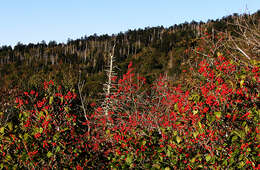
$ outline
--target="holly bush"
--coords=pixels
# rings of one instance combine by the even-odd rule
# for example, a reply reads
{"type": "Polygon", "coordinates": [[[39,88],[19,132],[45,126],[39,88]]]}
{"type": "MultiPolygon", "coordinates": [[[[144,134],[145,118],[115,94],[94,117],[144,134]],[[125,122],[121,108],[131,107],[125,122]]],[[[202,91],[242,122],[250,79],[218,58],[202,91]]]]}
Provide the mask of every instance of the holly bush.
{"type": "Polygon", "coordinates": [[[100,167],[105,166],[101,152],[97,151],[92,148],[96,145],[91,139],[90,134],[82,124],[85,120],[84,115],[80,112],[79,101],[74,90],[70,91],[64,91],[61,86],[55,85],[51,79],[49,82],[44,82],[42,89],[38,91],[32,90],[24,93],[15,99],[16,107],[16,113],[17,117],[8,122],[0,128],[1,142],[0,140],[1,153],[0,157],[1,161],[1,168],[5,167],[8,168],[12,167],[32,169],[39,168],[68,168],[85,166],[100,167]]]}
{"type": "MultiPolygon", "coordinates": [[[[145,84],[145,79],[134,74],[130,63],[126,74],[121,78],[114,77],[114,92],[108,96],[106,101],[110,107],[109,109],[99,107],[95,113],[95,120],[100,123],[94,127],[104,130],[102,136],[108,141],[112,143],[112,148],[108,157],[111,167],[136,168],[154,168],[158,169],[165,168],[207,168],[218,169],[222,168],[233,169],[255,169],[259,168],[258,162],[259,150],[259,62],[255,60],[247,62],[240,60],[234,60],[228,50],[215,46],[210,48],[201,46],[196,50],[191,51],[190,56],[195,55],[196,61],[191,65],[189,70],[185,72],[187,76],[178,86],[172,86],[172,81],[166,76],[161,76],[148,88],[143,88],[145,84]]],[[[210,34],[202,38],[201,45],[212,43],[210,34]]],[[[223,42],[223,34],[221,33],[214,37],[218,42],[223,42]]]]}

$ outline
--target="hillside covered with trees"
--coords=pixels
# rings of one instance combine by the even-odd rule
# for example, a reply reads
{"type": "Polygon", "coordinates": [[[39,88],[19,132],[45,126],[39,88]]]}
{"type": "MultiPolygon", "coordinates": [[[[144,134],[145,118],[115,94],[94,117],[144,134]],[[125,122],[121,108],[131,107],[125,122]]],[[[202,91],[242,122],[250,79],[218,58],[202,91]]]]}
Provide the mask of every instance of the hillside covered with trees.
{"type": "MultiPolygon", "coordinates": [[[[70,73],[73,78],[77,79],[79,71],[82,73],[83,78],[91,85],[98,87],[97,84],[104,80],[104,71],[107,67],[109,60],[108,58],[114,44],[116,44],[114,54],[116,60],[117,66],[121,73],[126,72],[126,67],[130,60],[134,62],[138,72],[153,80],[159,73],[166,73],[174,79],[178,79],[182,69],[181,64],[189,58],[183,51],[198,47],[198,41],[205,32],[213,35],[219,32],[226,32],[234,35],[237,27],[232,24],[239,17],[238,13],[215,21],[209,20],[207,23],[199,22],[184,23],[179,25],[175,25],[168,28],[161,27],[156,27],[134,30],[130,30],[124,33],[119,33],[115,35],[103,35],[99,36],[95,35],[87,36],[74,40],[69,39],[66,44],[62,43],[58,44],[54,41],[50,41],[48,44],[44,41],[37,44],[30,44],[26,45],[19,43],[13,48],[9,46],[4,46],[0,47],[0,58],[1,72],[0,83],[2,88],[14,88],[20,86],[24,86],[24,88],[30,88],[37,85],[42,80],[47,78],[49,79],[53,78],[59,81],[64,77],[64,71],[67,78],[70,73]],[[52,77],[45,77],[50,74],[52,77]],[[26,83],[22,80],[28,80],[26,83]]],[[[259,17],[259,11],[254,14],[257,21],[259,17]]],[[[74,84],[77,83],[77,80],[72,80],[74,84]]]]}

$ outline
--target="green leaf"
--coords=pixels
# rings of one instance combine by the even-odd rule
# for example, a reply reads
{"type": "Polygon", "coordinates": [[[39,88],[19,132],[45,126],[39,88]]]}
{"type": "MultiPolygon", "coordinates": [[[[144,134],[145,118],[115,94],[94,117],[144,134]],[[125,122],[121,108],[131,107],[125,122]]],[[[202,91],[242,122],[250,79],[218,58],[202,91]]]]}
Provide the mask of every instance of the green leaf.
{"type": "Polygon", "coordinates": [[[47,154],[47,157],[50,158],[53,154],[53,153],[49,151],[47,154]]]}
{"type": "Polygon", "coordinates": [[[5,127],[1,127],[0,129],[0,133],[2,133],[3,135],[5,127]]]}
{"type": "Polygon", "coordinates": [[[53,136],[53,140],[56,141],[59,137],[59,133],[57,133],[53,136]]]}
{"type": "Polygon", "coordinates": [[[169,158],[171,155],[171,154],[170,150],[167,150],[166,154],[169,158]]]}
{"type": "Polygon", "coordinates": [[[24,139],[27,140],[29,136],[29,134],[27,133],[24,134],[24,139]]]}
{"type": "Polygon", "coordinates": [[[258,64],[258,61],[255,60],[251,60],[251,64],[256,65],[258,64]]]}
{"type": "Polygon", "coordinates": [[[194,163],[196,161],[196,157],[195,157],[191,159],[191,163],[194,163]]]}
{"type": "Polygon", "coordinates": [[[51,105],[53,101],[53,96],[51,96],[49,100],[49,104],[51,105]]]}
{"type": "Polygon", "coordinates": [[[20,137],[18,138],[23,138],[22,135],[22,134],[17,135],[20,137]]]}
{"type": "Polygon", "coordinates": [[[64,109],[67,113],[68,112],[70,111],[69,107],[64,107],[64,109]]]}
{"type": "Polygon", "coordinates": [[[58,152],[60,151],[60,147],[58,145],[55,151],[58,152]]]}
{"type": "Polygon", "coordinates": [[[200,133],[196,131],[194,132],[193,133],[194,138],[196,138],[198,135],[200,133]]]}
{"type": "Polygon", "coordinates": [[[129,166],[132,162],[132,160],[131,156],[128,155],[126,159],[126,162],[129,166]]]}
{"type": "Polygon", "coordinates": [[[201,130],[202,126],[201,122],[198,122],[199,127],[201,130]]]}
{"type": "Polygon", "coordinates": [[[19,115],[19,119],[21,119],[23,115],[22,114],[20,111],[19,115]]]}
{"type": "Polygon", "coordinates": [[[178,111],[178,107],[177,102],[174,106],[174,110],[177,111],[178,111]]]}
{"type": "Polygon", "coordinates": [[[40,111],[39,116],[40,117],[44,116],[44,115],[43,111],[40,111]]]}
{"type": "Polygon", "coordinates": [[[246,124],[245,129],[246,135],[249,131],[249,129],[247,125],[246,124]]]}
{"type": "Polygon", "coordinates": [[[210,161],[211,157],[211,155],[209,154],[207,155],[206,156],[206,160],[207,162],[210,161]]]}
{"type": "Polygon", "coordinates": [[[217,55],[218,57],[224,55],[222,53],[218,52],[217,51],[217,55]]]}
{"type": "Polygon", "coordinates": [[[241,131],[233,131],[233,133],[234,133],[241,138],[242,138],[246,135],[241,131]]]}
{"type": "Polygon", "coordinates": [[[157,169],[160,169],[160,165],[158,164],[154,164],[151,166],[157,169]]]}
{"type": "Polygon", "coordinates": [[[207,113],[207,118],[210,123],[210,124],[215,121],[215,119],[216,117],[212,115],[208,114],[207,113]]]}
{"type": "Polygon", "coordinates": [[[178,135],[176,138],[177,143],[180,143],[181,141],[181,139],[178,135]]]}
{"type": "Polygon", "coordinates": [[[27,117],[31,114],[28,112],[24,111],[22,115],[23,116],[27,117]]]}
{"type": "Polygon", "coordinates": [[[46,114],[46,120],[48,117],[48,110],[46,109],[44,109],[44,111],[46,114]]]}
{"type": "Polygon", "coordinates": [[[48,124],[48,129],[52,129],[52,128],[51,124],[48,124]]]}
{"type": "Polygon", "coordinates": [[[7,124],[9,129],[12,130],[13,130],[13,126],[12,122],[8,122],[7,124]]]}
{"type": "Polygon", "coordinates": [[[12,158],[10,154],[9,154],[5,157],[6,159],[7,160],[9,161],[13,159],[12,158]]]}
{"type": "Polygon", "coordinates": [[[170,168],[168,167],[166,167],[165,170],[170,170],[170,168]]]}
{"type": "Polygon", "coordinates": [[[232,138],[232,142],[236,141],[238,138],[238,136],[233,136],[232,138]]]}
{"type": "Polygon", "coordinates": [[[239,161],[243,160],[244,156],[243,154],[240,154],[238,161],[239,159],[239,161]]]}
{"type": "Polygon", "coordinates": [[[214,113],[216,117],[221,118],[221,112],[216,112],[214,113]]]}
{"type": "Polygon", "coordinates": [[[35,128],[35,131],[33,132],[38,133],[42,133],[43,132],[43,128],[41,127],[39,128],[35,128]]]}
{"type": "Polygon", "coordinates": [[[42,133],[43,132],[43,128],[41,127],[40,126],[39,133],[42,133]]]}
{"type": "Polygon", "coordinates": [[[159,156],[159,157],[162,162],[164,158],[160,155],[159,156]]]}
{"type": "Polygon", "coordinates": [[[229,165],[232,165],[234,163],[234,159],[231,157],[229,160],[229,165]]]}
{"type": "Polygon", "coordinates": [[[241,80],[240,82],[240,86],[242,89],[244,82],[244,80],[241,80]]]}
{"type": "MultiPolygon", "coordinates": [[[[106,131],[107,136],[109,133],[110,135],[110,130],[108,128],[106,131]]],[[[65,131],[65,130],[64,129],[64,131],[65,131]]]]}
{"type": "Polygon", "coordinates": [[[227,166],[228,163],[226,158],[223,163],[223,165],[227,166]]]}
{"type": "Polygon", "coordinates": [[[246,75],[242,74],[244,75],[241,75],[240,77],[242,80],[246,78],[246,75]]]}
{"type": "Polygon", "coordinates": [[[193,110],[193,114],[196,115],[198,113],[198,109],[194,109],[196,110],[193,110]]]}
{"type": "Polygon", "coordinates": [[[243,162],[242,160],[239,164],[239,168],[243,168],[245,164],[244,160],[243,162]]]}

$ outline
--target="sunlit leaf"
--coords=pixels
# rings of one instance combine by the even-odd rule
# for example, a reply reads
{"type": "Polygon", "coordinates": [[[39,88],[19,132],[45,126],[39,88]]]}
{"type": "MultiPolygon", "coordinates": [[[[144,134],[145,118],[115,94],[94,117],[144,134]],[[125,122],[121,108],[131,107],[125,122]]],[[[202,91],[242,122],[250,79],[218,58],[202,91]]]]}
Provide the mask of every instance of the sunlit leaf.
{"type": "Polygon", "coordinates": [[[215,116],[218,118],[221,118],[221,112],[215,112],[215,116]]]}
{"type": "Polygon", "coordinates": [[[177,143],[180,143],[182,139],[178,136],[176,138],[177,143]]]}
{"type": "Polygon", "coordinates": [[[209,154],[207,156],[206,154],[206,158],[205,156],[207,162],[211,160],[211,155],[209,154]]]}
{"type": "Polygon", "coordinates": [[[197,131],[193,132],[194,139],[195,138],[198,136],[199,132],[197,131]]]}
{"type": "Polygon", "coordinates": [[[130,165],[132,163],[132,159],[131,156],[128,155],[126,159],[127,164],[130,165]]]}
{"type": "Polygon", "coordinates": [[[246,135],[248,133],[250,129],[249,128],[246,124],[245,129],[246,135]]]}
{"type": "Polygon", "coordinates": [[[244,82],[244,80],[241,80],[240,82],[240,86],[242,89],[244,82]]]}
{"type": "Polygon", "coordinates": [[[217,56],[223,56],[223,54],[219,52],[217,52],[217,56]]]}
{"type": "Polygon", "coordinates": [[[5,127],[1,127],[0,129],[0,133],[2,133],[3,135],[5,127]]]}
{"type": "Polygon", "coordinates": [[[27,140],[29,136],[29,134],[27,133],[24,134],[24,139],[27,140]]]}
{"type": "Polygon", "coordinates": [[[53,101],[53,96],[51,96],[49,100],[49,104],[51,105],[53,101]]]}
{"type": "Polygon", "coordinates": [[[191,163],[194,163],[196,161],[196,157],[195,157],[191,159],[191,163]]]}
{"type": "Polygon", "coordinates": [[[239,164],[239,168],[243,168],[245,164],[244,160],[243,162],[242,160],[239,164]]]}
{"type": "Polygon", "coordinates": [[[58,145],[55,151],[58,152],[60,151],[60,147],[58,145]]]}
{"type": "Polygon", "coordinates": [[[160,169],[160,165],[158,164],[153,164],[152,166],[157,169],[160,169]]]}
{"type": "Polygon", "coordinates": [[[53,140],[56,141],[59,137],[59,133],[57,133],[53,136],[53,140]]]}
{"type": "Polygon", "coordinates": [[[193,110],[193,114],[196,115],[198,113],[198,109],[194,109],[196,110],[193,110]]]}
{"type": "Polygon", "coordinates": [[[50,158],[53,154],[53,153],[49,151],[47,154],[47,157],[50,158]]]}
{"type": "Polygon", "coordinates": [[[232,138],[232,142],[236,141],[238,138],[238,136],[233,136],[232,138]]]}
{"type": "Polygon", "coordinates": [[[13,130],[13,126],[12,122],[8,122],[7,124],[9,129],[12,130],[13,130]]]}
{"type": "Polygon", "coordinates": [[[201,122],[198,122],[199,127],[201,130],[202,126],[201,122]]]}
{"type": "Polygon", "coordinates": [[[167,150],[166,154],[169,158],[171,155],[171,154],[170,150],[167,150]]]}

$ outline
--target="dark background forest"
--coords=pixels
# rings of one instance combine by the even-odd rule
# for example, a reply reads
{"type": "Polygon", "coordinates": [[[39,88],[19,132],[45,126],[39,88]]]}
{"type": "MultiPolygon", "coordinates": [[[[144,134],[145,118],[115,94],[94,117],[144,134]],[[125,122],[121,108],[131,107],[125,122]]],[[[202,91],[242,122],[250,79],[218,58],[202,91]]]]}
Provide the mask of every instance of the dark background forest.
{"type": "MultiPolygon", "coordinates": [[[[165,73],[176,82],[182,77],[182,70],[189,68],[185,63],[189,60],[189,56],[184,51],[196,48],[199,39],[205,32],[213,35],[219,32],[225,32],[231,34],[236,34],[236,26],[232,24],[236,18],[241,17],[238,13],[215,20],[210,20],[206,23],[193,21],[165,28],[163,26],[153,27],[147,27],[143,29],[130,30],[113,35],[99,35],[84,36],[76,40],[68,39],[67,43],[58,43],[54,40],[47,43],[45,41],[35,44],[26,44],[19,43],[12,48],[11,46],[0,46],[0,97],[1,107],[5,107],[9,98],[19,94],[19,91],[38,88],[43,84],[44,80],[54,80],[59,83],[67,89],[75,89],[80,81],[85,81],[83,92],[87,97],[86,101],[88,104],[96,100],[102,91],[106,77],[104,72],[107,68],[112,47],[115,45],[114,55],[115,59],[116,71],[120,77],[126,70],[130,60],[134,63],[135,71],[147,78],[148,83],[153,81],[160,74],[165,73]]],[[[260,11],[253,14],[258,21],[260,17],[260,11]]],[[[250,15],[242,14],[245,18],[250,15]]]]}

